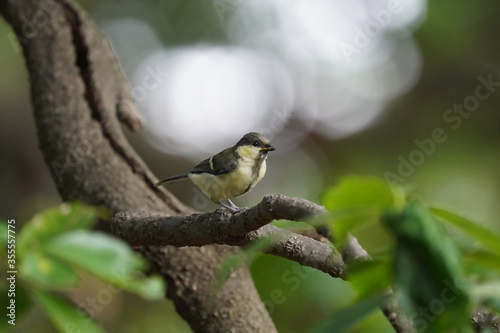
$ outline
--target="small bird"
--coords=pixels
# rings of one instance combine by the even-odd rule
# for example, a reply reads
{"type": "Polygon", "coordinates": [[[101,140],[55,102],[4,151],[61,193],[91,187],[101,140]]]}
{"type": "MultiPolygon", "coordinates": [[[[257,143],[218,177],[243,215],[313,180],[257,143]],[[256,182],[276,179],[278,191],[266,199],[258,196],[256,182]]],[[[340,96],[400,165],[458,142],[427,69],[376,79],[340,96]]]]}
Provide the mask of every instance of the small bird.
{"type": "Polygon", "coordinates": [[[266,172],[266,159],[269,151],[275,151],[274,147],[270,145],[270,141],[261,133],[251,132],[246,134],[232,147],[226,149],[196,165],[191,171],[186,173],[169,177],[158,182],[154,186],[159,186],[166,183],[188,178],[201,190],[201,192],[213,201],[228,210],[234,213],[242,209],[235,205],[230,199],[244,194],[251,190],[264,176],[266,172]],[[227,203],[223,203],[224,199],[227,203]]]}

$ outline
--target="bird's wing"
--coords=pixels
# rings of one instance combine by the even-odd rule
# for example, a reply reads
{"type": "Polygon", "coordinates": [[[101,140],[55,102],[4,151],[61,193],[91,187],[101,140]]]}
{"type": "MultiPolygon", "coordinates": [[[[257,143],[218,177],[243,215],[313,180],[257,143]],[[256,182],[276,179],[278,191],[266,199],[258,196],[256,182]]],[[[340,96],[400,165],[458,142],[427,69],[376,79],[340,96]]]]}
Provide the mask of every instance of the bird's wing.
{"type": "Polygon", "coordinates": [[[193,169],[190,173],[197,174],[203,173],[207,173],[215,175],[221,175],[226,174],[232,171],[236,168],[238,164],[237,160],[237,156],[233,156],[228,164],[227,159],[222,159],[223,153],[227,156],[227,150],[232,148],[229,148],[224,151],[217,154],[212,157],[205,160],[201,162],[196,166],[193,169]]]}

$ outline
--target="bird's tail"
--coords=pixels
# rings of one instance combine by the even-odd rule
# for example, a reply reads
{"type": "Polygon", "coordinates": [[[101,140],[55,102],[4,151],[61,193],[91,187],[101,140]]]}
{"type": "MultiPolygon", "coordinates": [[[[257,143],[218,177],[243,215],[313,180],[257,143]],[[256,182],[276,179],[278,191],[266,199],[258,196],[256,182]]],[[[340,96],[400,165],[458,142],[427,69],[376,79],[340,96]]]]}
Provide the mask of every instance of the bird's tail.
{"type": "Polygon", "coordinates": [[[188,177],[188,173],[184,173],[186,174],[181,174],[169,177],[162,180],[156,183],[155,186],[156,187],[160,186],[165,183],[176,181],[184,179],[188,177]]]}

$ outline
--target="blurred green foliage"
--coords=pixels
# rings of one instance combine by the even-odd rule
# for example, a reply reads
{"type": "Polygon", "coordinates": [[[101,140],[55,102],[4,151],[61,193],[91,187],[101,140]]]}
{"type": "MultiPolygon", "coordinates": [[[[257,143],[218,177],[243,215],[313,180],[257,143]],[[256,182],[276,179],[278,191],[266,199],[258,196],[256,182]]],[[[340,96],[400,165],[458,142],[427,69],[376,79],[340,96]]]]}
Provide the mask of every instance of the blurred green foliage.
{"type": "MultiPolygon", "coordinates": [[[[20,296],[28,294],[30,298],[15,296],[16,304],[19,308],[16,319],[18,325],[22,318],[23,309],[33,303],[42,308],[60,332],[78,329],[87,332],[103,332],[84,311],[78,309],[59,293],[79,286],[82,272],[87,272],[110,285],[139,295],[149,300],[163,299],[165,292],[164,282],[159,276],[144,277],[140,271],[146,268],[147,262],[139,255],[133,252],[129,245],[113,237],[97,232],[88,230],[95,222],[97,218],[109,218],[109,213],[105,210],[88,206],[77,202],[63,204],[35,215],[21,230],[15,229],[15,237],[7,237],[11,224],[1,223],[0,255],[2,259],[2,271],[17,271],[16,280],[16,292],[20,290],[20,296]],[[14,255],[14,262],[8,260],[14,255]]],[[[2,290],[1,297],[6,299],[8,286],[4,278],[0,286],[2,290]]],[[[2,321],[4,328],[15,328],[2,321]]]]}
{"type": "MultiPolygon", "coordinates": [[[[414,88],[388,105],[385,113],[373,126],[358,134],[332,142],[312,133],[301,146],[313,156],[317,171],[301,164],[294,151],[268,162],[267,191],[303,197],[307,193],[320,193],[322,189],[305,190],[291,181],[298,172],[306,173],[311,180],[326,187],[348,174],[382,175],[397,168],[399,155],[406,157],[415,149],[414,140],[428,137],[434,128],[443,126],[443,113],[475,91],[478,76],[493,73],[498,79],[500,46],[496,33],[500,28],[500,2],[496,1],[428,1],[427,18],[414,33],[422,55],[423,71],[414,88]],[[275,182],[268,180],[271,176],[279,180],[275,182]]],[[[488,100],[482,101],[479,109],[464,121],[459,129],[447,132],[448,140],[437,147],[435,152],[406,179],[405,185],[409,184],[432,205],[473,217],[474,226],[467,222],[467,231],[432,209],[461,253],[461,268],[467,280],[475,278],[470,288],[471,303],[500,307],[497,300],[500,263],[494,244],[500,228],[499,215],[500,183],[498,146],[500,142],[499,121],[500,94],[496,91],[488,100]],[[493,236],[477,237],[477,225],[493,236]]],[[[11,28],[0,18],[0,106],[2,118],[0,122],[0,212],[3,218],[14,216],[21,225],[34,214],[58,203],[60,199],[38,147],[29,94],[28,76],[22,54],[9,37],[11,28]]],[[[305,332],[340,309],[353,304],[358,294],[376,295],[378,279],[391,282],[394,277],[389,275],[392,264],[390,252],[396,241],[388,228],[374,221],[372,214],[371,223],[358,225],[354,233],[375,261],[353,268],[350,277],[353,287],[313,270],[306,270],[310,279],[302,280],[293,270],[296,264],[268,256],[257,256],[252,265],[252,273],[263,300],[270,300],[273,289],[283,290],[286,302],[273,304],[273,318],[282,332],[305,332]],[[295,288],[297,279],[304,282],[295,288]]],[[[98,23],[110,18],[137,18],[151,26],[164,45],[189,45],[195,42],[227,42],[223,25],[219,20],[211,2],[189,1],[105,1],[85,0],[80,3],[98,23]]],[[[187,326],[171,325],[182,321],[174,312],[171,302],[147,302],[128,293],[118,304],[112,303],[117,312],[102,312],[99,318],[110,331],[131,332],[190,331],[187,326]]],[[[157,151],[147,145],[141,137],[128,135],[133,145],[156,174],[163,174],[183,170],[191,166],[192,161],[172,156],[160,159],[157,151]]],[[[192,197],[191,187],[185,186],[175,193],[188,205],[192,197]]],[[[134,55],[116,49],[126,72],[134,55]]],[[[41,317],[33,316],[31,330],[48,331],[41,317]]],[[[16,296],[22,304],[30,304],[23,297],[20,285],[16,296]]],[[[375,326],[371,325],[363,332],[372,332],[375,326]]],[[[386,326],[376,332],[390,332],[386,326]]],[[[147,56],[146,51],[137,49],[137,53],[147,56]]]]}
{"type": "Polygon", "coordinates": [[[472,332],[470,325],[470,314],[473,309],[488,305],[496,310],[500,299],[500,290],[498,283],[500,276],[500,254],[498,247],[500,236],[463,217],[443,209],[429,208],[417,199],[405,199],[401,189],[394,189],[373,177],[350,176],[340,180],[339,184],[328,189],[324,194],[325,206],[330,210],[332,229],[356,236],[365,225],[373,225],[384,232],[388,230],[391,236],[390,242],[381,249],[377,247],[368,252],[374,260],[350,264],[347,277],[356,292],[351,304],[316,329],[319,333],[335,327],[345,327],[345,331],[359,322],[370,312],[375,311],[386,299],[387,292],[392,290],[397,303],[412,321],[419,332],[449,332],[453,327],[459,332],[472,332]],[[468,256],[477,257],[479,252],[483,260],[474,262],[474,271],[469,270],[468,256]],[[454,226],[462,231],[462,236],[453,231],[454,226]],[[395,201],[392,193],[397,193],[395,201]],[[344,224],[354,226],[349,229],[344,224]],[[342,226],[335,226],[338,221],[342,226]]]}
{"type": "Polygon", "coordinates": [[[386,291],[382,293],[360,301],[340,310],[331,318],[328,321],[317,326],[312,332],[316,333],[343,332],[347,332],[359,322],[375,311],[379,310],[382,305],[390,298],[386,291]]]}
{"type": "Polygon", "coordinates": [[[324,192],[323,199],[323,203],[331,215],[331,220],[330,225],[338,243],[342,249],[346,240],[347,234],[354,232],[361,227],[365,227],[379,221],[380,217],[388,208],[395,207],[400,207],[404,205],[404,196],[398,187],[391,187],[385,180],[372,176],[358,177],[360,176],[348,176],[341,179],[338,185],[331,187],[324,192]]]}
{"type": "Polygon", "coordinates": [[[455,244],[431,215],[428,208],[418,201],[413,201],[401,212],[390,212],[384,219],[393,232],[395,237],[394,262],[395,290],[397,294],[398,304],[409,316],[413,321],[418,331],[429,332],[447,332],[452,328],[465,332],[472,332],[471,328],[466,329],[470,322],[469,313],[468,296],[463,285],[465,283],[460,265],[459,255],[455,244]]]}

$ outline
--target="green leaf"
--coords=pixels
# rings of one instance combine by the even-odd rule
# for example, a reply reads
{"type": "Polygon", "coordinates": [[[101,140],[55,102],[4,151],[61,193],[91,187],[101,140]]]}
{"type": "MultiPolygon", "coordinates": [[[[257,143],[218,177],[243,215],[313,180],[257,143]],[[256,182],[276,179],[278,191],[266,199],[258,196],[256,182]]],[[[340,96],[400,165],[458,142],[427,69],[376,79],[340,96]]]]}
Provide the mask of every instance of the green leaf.
{"type": "Polygon", "coordinates": [[[346,332],[359,322],[378,309],[390,298],[386,291],[370,298],[362,300],[350,306],[339,311],[327,321],[316,327],[312,332],[317,333],[346,332]]]}
{"type": "Polygon", "coordinates": [[[500,234],[494,232],[465,218],[453,213],[443,209],[435,208],[431,208],[431,212],[435,215],[441,218],[459,229],[471,237],[475,239],[485,246],[498,253],[500,253],[500,234]]]}
{"type": "Polygon", "coordinates": [[[392,260],[386,259],[376,259],[372,261],[355,261],[350,264],[348,270],[348,280],[358,293],[358,298],[363,299],[374,295],[384,291],[384,290],[388,290],[392,283],[392,267],[393,263],[392,260]]]}
{"type": "Polygon", "coordinates": [[[41,288],[62,289],[76,286],[79,281],[79,276],[67,265],[55,259],[50,258],[38,252],[28,252],[23,258],[19,265],[19,273],[21,277],[38,287],[41,288]]]}
{"type": "Polygon", "coordinates": [[[323,196],[323,201],[327,209],[331,211],[348,211],[362,209],[377,211],[384,211],[388,206],[392,206],[394,202],[393,193],[390,185],[381,178],[370,176],[348,176],[341,179],[339,184],[327,190],[323,196]]]}
{"type": "Polygon", "coordinates": [[[19,236],[17,244],[19,251],[19,256],[23,254],[25,250],[30,249],[43,243],[53,237],[71,230],[88,228],[93,225],[97,217],[108,218],[110,214],[105,209],[88,206],[78,201],[73,203],[66,203],[62,204],[58,207],[48,209],[43,212],[36,215],[24,226],[23,231],[19,236]]]}
{"type": "Polygon", "coordinates": [[[128,275],[136,271],[146,267],[146,262],[125,243],[115,238],[102,233],[85,230],[75,230],[53,238],[50,243],[47,243],[45,250],[53,256],[65,261],[69,264],[77,266],[89,272],[99,278],[107,282],[114,280],[117,274],[128,275]]]}
{"type": "Polygon", "coordinates": [[[160,300],[165,298],[165,283],[162,277],[155,275],[145,278],[130,278],[125,283],[120,285],[121,288],[128,291],[136,294],[148,300],[160,300]]]}
{"type": "Polygon", "coordinates": [[[499,278],[500,268],[500,254],[487,250],[479,249],[467,254],[463,257],[464,263],[465,268],[469,274],[474,274],[484,279],[490,277],[499,278]]]}
{"type": "Polygon", "coordinates": [[[433,320],[427,323],[425,332],[439,331],[439,327],[454,327],[468,332],[468,296],[464,288],[459,287],[464,282],[460,264],[460,257],[457,249],[440,224],[436,222],[428,209],[418,201],[413,201],[401,212],[393,212],[386,215],[385,221],[396,237],[395,260],[395,274],[398,303],[409,315],[418,314],[421,309],[428,309],[435,303],[443,304],[443,310],[433,316],[433,320]]]}
{"type": "Polygon", "coordinates": [[[404,202],[404,194],[397,188],[393,188],[383,179],[371,176],[349,176],[340,180],[339,184],[326,190],[323,196],[323,203],[332,216],[331,226],[336,238],[341,245],[345,242],[348,233],[368,224],[378,222],[383,213],[389,208],[398,207],[404,202]]]}
{"type": "Polygon", "coordinates": [[[2,247],[6,245],[7,244],[8,234],[8,225],[6,221],[2,220],[0,220],[0,247],[2,247]]]}
{"type": "Polygon", "coordinates": [[[475,302],[478,303],[482,303],[489,300],[496,300],[497,304],[500,300],[500,282],[496,281],[495,282],[483,283],[474,285],[471,289],[471,295],[476,299],[475,302]]]}
{"type": "Polygon", "coordinates": [[[120,240],[105,234],[84,230],[76,230],[56,237],[49,242],[45,249],[49,254],[65,262],[70,265],[78,267],[94,275],[103,281],[118,287],[138,294],[147,299],[159,299],[164,297],[165,293],[165,288],[164,281],[156,277],[145,278],[141,276],[139,271],[143,269],[147,266],[147,262],[139,255],[132,250],[127,244],[120,240]]]}
{"type": "Polygon", "coordinates": [[[34,291],[34,297],[37,302],[45,312],[60,332],[73,332],[98,333],[104,333],[104,331],[96,324],[82,311],[77,310],[72,304],[52,294],[41,291],[34,291]]]}
{"type": "MultiPolygon", "coordinates": [[[[483,302],[483,305],[489,308],[498,313],[500,313],[500,297],[493,298],[493,297],[488,299],[483,302]]],[[[494,331],[493,333],[495,333],[494,331]]]]}

